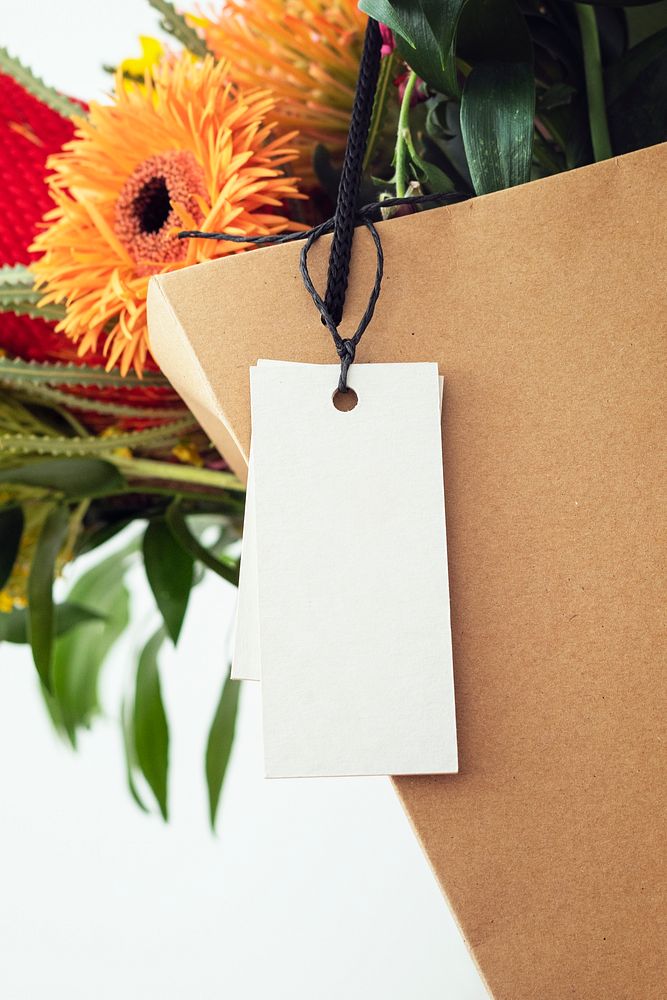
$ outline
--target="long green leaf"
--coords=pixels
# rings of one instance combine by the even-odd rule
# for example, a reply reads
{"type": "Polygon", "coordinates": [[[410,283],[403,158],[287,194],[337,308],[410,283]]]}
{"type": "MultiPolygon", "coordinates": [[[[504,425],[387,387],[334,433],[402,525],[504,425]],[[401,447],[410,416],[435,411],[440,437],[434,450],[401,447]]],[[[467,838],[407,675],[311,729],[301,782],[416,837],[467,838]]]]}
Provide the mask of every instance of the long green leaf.
{"type": "Polygon", "coordinates": [[[464,184],[472,186],[461,134],[460,119],[460,106],[457,102],[448,100],[440,95],[436,95],[428,100],[425,106],[427,110],[425,125],[426,137],[444,157],[460,177],[464,184]]]}
{"type": "Polygon", "coordinates": [[[41,680],[47,690],[52,691],[52,681],[51,672],[55,631],[55,621],[53,601],[53,585],[55,573],[56,560],[66,538],[69,521],[69,513],[66,506],[58,506],[51,511],[45,521],[35,548],[28,584],[28,634],[34,662],[41,680]]]}
{"type": "Polygon", "coordinates": [[[126,778],[129,791],[134,801],[143,812],[148,813],[149,811],[140,794],[135,779],[135,774],[138,769],[138,764],[136,756],[136,749],[134,743],[133,714],[128,702],[124,700],[121,705],[121,729],[123,741],[123,747],[126,766],[126,778]]]}
{"type": "Polygon", "coordinates": [[[0,483],[12,483],[49,489],[62,494],[69,499],[78,499],[103,496],[121,491],[127,486],[126,481],[114,465],[101,459],[93,458],[47,458],[11,468],[0,470],[0,483]]]}
{"type": "Polygon", "coordinates": [[[51,437],[27,434],[0,434],[0,450],[6,454],[38,454],[67,457],[88,457],[101,456],[120,448],[134,449],[148,447],[158,447],[180,437],[185,432],[196,427],[194,417],[186,416],[157,427],[134,431],[121,432],[107,437],[51,437]]]}
{"type": "Polygon", "coordinates": [[[209,799],[210,827],[215,830],[216,818],[223,784],[229,761],[234,738],[240,688],[240,684],[227,676],[223,685],[221,696],[210,729],[206,752],[206,775],[209,799]]]}
{"type": "Polygon", "coordinates": [[[25,383],[82,386],[136,388],[140,386],[169,388],[169,384],[164,376],[156,372],[145,372],[141,378],[130,371],[125,376],[121,376],[118,370],[107,371],[99,366],[79,365],[71,363],[27,361],[19,358],[0,357],[0,380],[25,383]]]}
{"type": "MultiPolygon", "coordinates": [[[[358,8],[380,23],[385,25],[405,39],[412,47],[416,48],[416,38],[414,32],[408,4],[399,0],[359,0],[358,8]]],[[[414,7],[419,6],[415,2],[414,7]]]]}
{"type": "Polygon", "coordinates": [[[476,66],[466,80],[461,105],[461,129],[470,172],[475,191],[479,195],[521,184],[529,181],[532,157],[533,121],[535,102],[535,88],[532,68],[526,64],[512,63],[489,63],[476,66]]]}
{"type": "Polygon", "coordinates": [[[239,574],[239,565],[237,561],[223,555],[219,557],[204,547],[192,533],[177,500],[171,504],[166,513],[166,522],[174,537],[184,550],[233,586],[238,586],[239,574]]]}
{"type": "Polygon", "coordinates": [[[178,640],[185,615],[193,582],[193,558],[178,542],[164,519],[155,519],[149,523],[144,536],[143,545],[144,564],[148,580],[169,635],[175,645],[178,640]]]}
{"type": "Polygon", "coordinates": [[[18,552],[23,531],[24,519],[23,512],[20,506],[13,506],[0,509],[0,590],[4,587],[12,572],[18,552]]]}
{"type": "MultiPolygon", "coordinates": [[[[70,411],[81,411],[89,413],[112,415],[115,419],[123,417],[166,420],[183,417],[188,412],[186,406],[173,406],[153,407],[125,404],[114,401],[107,401],[91,396],[77,396],[69,392],[42,385],[17,385],[13,383],[14,390],[23,401],[57,407],[63,407],[70,411]]],[[[0,373],[0,383],[4,380],[0,373]]]]}
{"type": "MultiPolygon", "coordinates": [[[[96,610],[68,601],[54,606],[54,637],[59,637],[73,629],[86,623],[92,622],[99,623],[104,617],[96,610]]],[[[24,644],[28,642],[28,611],[24,608],[16,608],[8,613],[0,614],[0,642],[4,641],[17,644],[24,644]]]]}
{"type": "Polygon", "coordinates": [[[458,21],[467,0],[360,0],[359,7],[372,17],[388,26],[394,32],[399,53],[416,73],[438,92],[453,96],[457,95],[459,90],[453,51],[458,21]]]}
{"type": "Polygon", "coordinates": [[[165,637],[165,630],[161,627],[147,643],[140,657],[137,671],[134,710],[133,729],[137,763],[155,797],[164,821],[168,819],[168,787],[169,729],[162,698],[157,656],[165,637]]]}
{"type": "Polygon", "coordinates": [[[100,674],[110,651],[129,623],[129,594],[123,580],[128,567],[127,552],[114,553],[91,568],[76,581],[68,596],[68,600],[76,605],[82,605],[96,616],[56,640],[52,672],[53,680],[52,691],[59,708],[63,728],[72,744],[76,745],[77,730],[88,726],[99,709],[98,688],[100,674]]]}

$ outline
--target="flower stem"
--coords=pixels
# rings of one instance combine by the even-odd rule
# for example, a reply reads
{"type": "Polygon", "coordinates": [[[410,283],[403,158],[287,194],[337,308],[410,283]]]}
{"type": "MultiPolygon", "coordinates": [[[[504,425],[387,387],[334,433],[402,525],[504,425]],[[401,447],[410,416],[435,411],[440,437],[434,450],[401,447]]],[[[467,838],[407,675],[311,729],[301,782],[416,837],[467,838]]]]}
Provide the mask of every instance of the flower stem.
{"type": "Polygon", "coordinates": [[[395,54],[392,53],[382,58],[379,77],[369,130],[366,150],[363,162],[363,170],[366,171],[371,165],[377,144],[381,134],[386,109],[387,99],[396,63],[395,54]]]}
{"type": "Polygon", "coordinates": [[[595,8],[587,4],[576,3],[575,7],[582,41],[590,130],[595,161],[607,159],[613,156],[607,121],[600,45],[595,8]]]}
{"type": "Polygon", "coordinates": [[[134,458],[130,459],[114,455],[104,455],[105,459],[115,465],[122,473],[131,478],[138,478],[176,482],[182,482],[228,490],[243,492],[245,487],[232,472],[221,472],[209,469],[147,459],[134,458]]]}
{"type": "Polygon", "coordinates": [[[408,145],[406,138],[409,134],[409,113],[412,94],[417,78],[415,71],[410,71],[403,96],[399,116],[395,154],[395,171],[396,195],[401,198],[405,197],[407,188],[408,145]]]}

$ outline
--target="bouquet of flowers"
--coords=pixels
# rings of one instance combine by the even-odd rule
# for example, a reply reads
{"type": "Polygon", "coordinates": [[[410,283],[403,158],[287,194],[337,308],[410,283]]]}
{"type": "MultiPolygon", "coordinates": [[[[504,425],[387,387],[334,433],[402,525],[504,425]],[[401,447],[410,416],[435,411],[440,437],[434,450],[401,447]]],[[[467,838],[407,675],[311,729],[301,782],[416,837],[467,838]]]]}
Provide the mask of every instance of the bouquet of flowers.
{"type": "MultiPolygon", "coordinates": [[[[129,790],[145,809],[144,784],[167,819],[169,727],[161,695],[159,653],[163,642],[177,643],[194,584],[208,571],[237,583],[244,490],[152,359],[146,325],[146,292],[151,275],[248,249],[250,244],[178,238],[181,230],[217,231],[241,237],[270,236],[316,224],[333,213],[367,16],[380,21],[384,44],[364,166],[363,199],[368,202],[420,194],[480,195],[666,140],[667,136],[667,4],[572,3],[556,0],[227,0],[205,10],[178,11],[166,0],[149,0],[172,43],[141,38],[141,55],[115,66],[109,102],[85,105],[51,89],[9,53],[0,49],[0,200],[4,222],[0,235],[0,641],[30,644],[41,691],[54,726],[73,745],[100,712],[99,681],[110,651],[131,622],[127,571],[141,561],[163,623],[138,656],[131,696],[115,708],[126,753],[129,790]],[[77,573],[77,560],[86,553],[89,569],[77,573]]],[[[211,822],[215,819],[234,731],[239,686],[226,681],[211,723],[206,760],[211,822]]],[[[385,214],[418,210],[404,205],[386,208],[385,214]]]]}

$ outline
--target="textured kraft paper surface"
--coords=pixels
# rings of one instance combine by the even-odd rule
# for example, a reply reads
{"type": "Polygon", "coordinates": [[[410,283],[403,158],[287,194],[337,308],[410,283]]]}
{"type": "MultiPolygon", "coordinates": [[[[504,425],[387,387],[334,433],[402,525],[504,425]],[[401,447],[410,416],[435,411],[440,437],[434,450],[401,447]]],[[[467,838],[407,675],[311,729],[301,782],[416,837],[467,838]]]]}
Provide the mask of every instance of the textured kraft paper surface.
{"type": "MultiPolygon", "coordinates": [[[[663,145],[473,201],[383,223],[380,228],[387,268],[376,314],[358,349],[359,361],[437,361],[444,378],[443,445],[460,775],[395,779],[396,788],[495,1000],[663,1000],[665,993],[665,919],[664,564],[665,323],[667,318],[667,145],[663,145]]],[[[232,432],[207,424],[235,469],[242,474],[250,440],[249,367],[262,357],[317,363],[335,362],[332,344],[298,275],[298,244],[247,253],[162,276],[151,284],[149,304],[153,350],[177,388],[214,396],[232,432]]],[[[368,233],[357,236],[343,332],[349,335],[365,307],[376,264],[368,233]]],[[[324,287],[329,239],[313,247],[312,270],[318,288],[324,287]]]]}

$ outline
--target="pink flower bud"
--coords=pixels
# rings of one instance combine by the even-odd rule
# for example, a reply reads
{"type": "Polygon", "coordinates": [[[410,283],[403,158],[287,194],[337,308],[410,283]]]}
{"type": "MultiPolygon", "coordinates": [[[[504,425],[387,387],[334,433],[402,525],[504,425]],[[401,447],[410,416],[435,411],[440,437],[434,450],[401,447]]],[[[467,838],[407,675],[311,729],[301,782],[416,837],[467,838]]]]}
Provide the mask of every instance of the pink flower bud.
{"type": "Polygon", "coordinates": [[[382,58],[389,55],[395,50],[396,45],[392,30],[384,24],[380,23],[380,32],[382,41],[381,54],[382,58]]]}
{"type": "MultiPolygon", "coordinates": [[[[428,89],[426,84],[421,78],[417,78],[411,95],[410,106],[413,107],[427,99],[428,95],[428,89]]],[[[399,101],[400,103],[403,99],[409,75],[409,71],[405,70],[394,79],[394,84],[397,88],[399,101]]]]}

